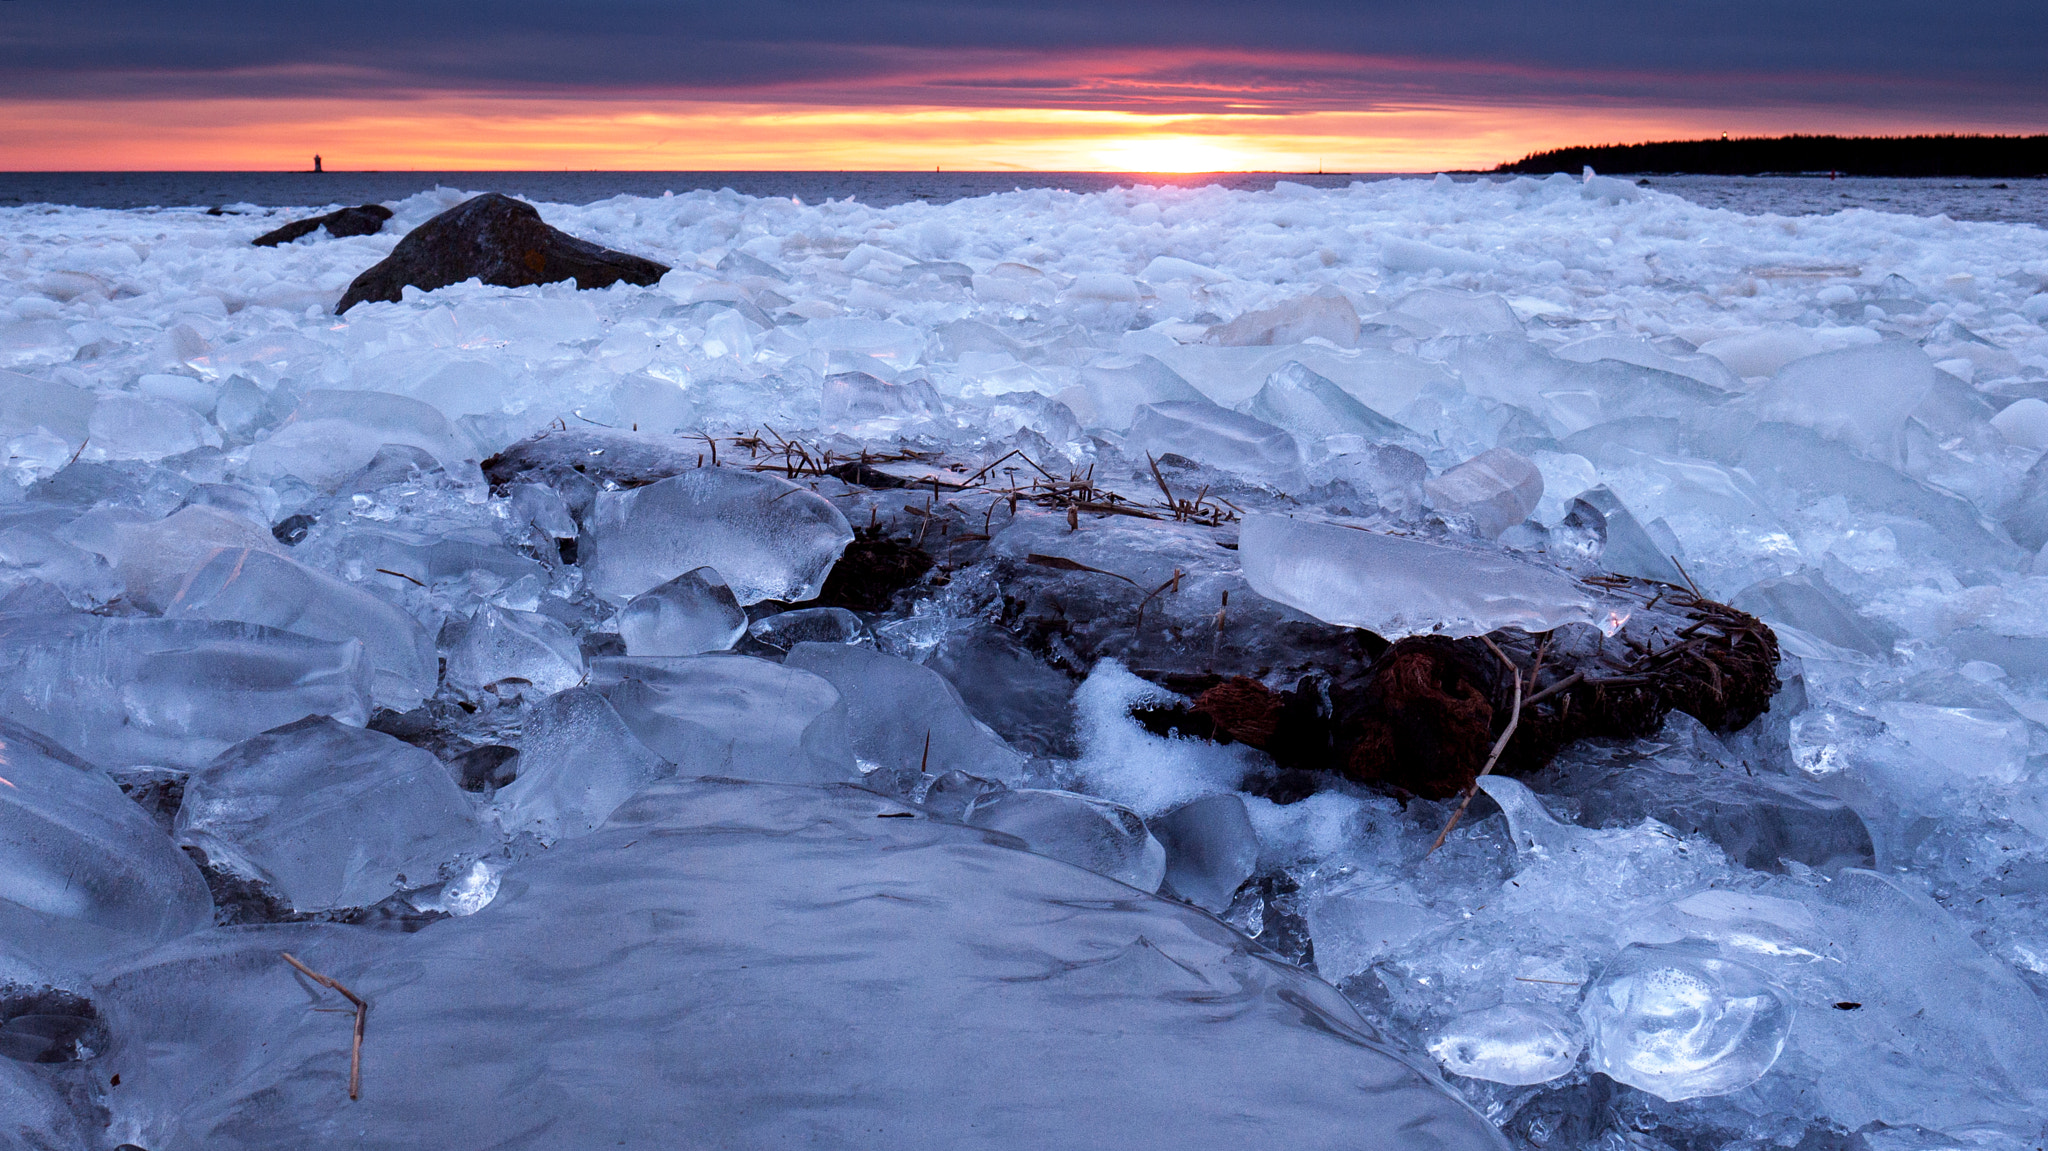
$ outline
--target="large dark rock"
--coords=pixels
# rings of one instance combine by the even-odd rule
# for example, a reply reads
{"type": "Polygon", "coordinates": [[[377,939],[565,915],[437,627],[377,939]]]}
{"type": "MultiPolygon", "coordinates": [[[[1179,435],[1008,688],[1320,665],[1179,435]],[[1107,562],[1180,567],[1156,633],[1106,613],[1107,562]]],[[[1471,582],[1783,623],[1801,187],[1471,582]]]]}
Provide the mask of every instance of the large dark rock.
{"type": "Polygon", "coordinates": [[[331,237],[348,237],[377,234],[392,215],[391,210],[379,204],[368,204],[339,210],[320,216],[293,222],[257,238],[251,242],[257,246],[275,246],[293,241],[324,227],[331,237]]]}
{"type": "Polygon", "coordinates": [[[405,286],[431,290],[475,278],[497,286],[518,287],[573,279],[580,289],[603,288],[621,280],[642,286],[654,284],[670,270],[667,266],[578,239],[545,224],[534,206],[498,193],[485,193],[436,216],[406,235],[387,258],[356,277],[335,308],[338,314],[363,301],[399,301],[405,286]]]}

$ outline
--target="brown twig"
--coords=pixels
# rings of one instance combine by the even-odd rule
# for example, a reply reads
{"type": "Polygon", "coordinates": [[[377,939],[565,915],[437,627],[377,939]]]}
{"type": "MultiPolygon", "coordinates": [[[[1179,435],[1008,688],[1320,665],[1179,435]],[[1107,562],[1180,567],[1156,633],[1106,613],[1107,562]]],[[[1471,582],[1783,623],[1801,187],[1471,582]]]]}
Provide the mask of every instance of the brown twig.
{"type": "Polygon", "coordinates": [[[1494,744],[1487,759],[1458,806],[1424,855],[1425,859],[1441,845],[1460,820],[1478,791],[1478,779],[1490,773],[1495,766],[1518,725],[1523,702],[1522,680],[1520,671],[1490,638],[1481,636],[1482,640],[1509,669],[1513,676],[1513,699],[1510,720],[1494,744]]]}
{"type": "Polygon", "coordinates": [[[281,952],[282,957],[294,968],[317,983],[338,992],[354,1005],[355,1012],[348,1097],[353,1101],[360,1099],[361,1051],[364,1037],[368,1003],[337,980],[310,969],[289,952],[281,952]]]}
{"type": "Polygon", "coordinates": [[[378,568],[374,570],[381,574],[386,574],[395,576],[409,581],[420,587],[426,587],[427,585],[416,578],[401,572],[389,569],[378,568]]]}

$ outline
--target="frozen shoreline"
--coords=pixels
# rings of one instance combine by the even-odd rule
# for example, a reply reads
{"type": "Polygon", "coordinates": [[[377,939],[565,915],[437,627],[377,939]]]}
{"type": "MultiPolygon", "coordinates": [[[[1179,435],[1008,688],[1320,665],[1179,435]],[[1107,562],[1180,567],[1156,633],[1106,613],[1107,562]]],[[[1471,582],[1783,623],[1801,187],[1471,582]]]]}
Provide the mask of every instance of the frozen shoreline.
{"type": "MultiPolygon", "coordinates": [[[[2048,230],[1853,209],[1822,216],[1741,215],[1612,178],[1462,182],[1439,177],[1314,188],[1042,190],[884,207],[711,192],[540,206],[557,228],[676,268],[654,288],[455,287],[330,314],[345,284],[463,192],[412,195],[380,235],[250,247],[278,216],[0,207],[0,628],[37,658],[0,673],[0,717],[55,735],[130,786],[200,778],[174,832],[253,873],[297,836],[315,858],[264,874],[301,911],[384,905],[456,918],[360,944],[343,928],[247,927],[211,934],[54,899],[31,884],[0,889],[7,922],[83,924],[0,953],[0,982],[44,974],[146,1032],[177,1012],[135,1004],[134,954],[199,965],[255,930],[334,938],[330,962],[366,974],[402,961],[410,939],[486,948],[494,924],[529,916],[521,874],[558,875],[550,851],[666,775],[800,773],[924,795],[900,715],[930,715],[941,763],[982,764],[1019,799],[960,798],[956,814],[1031,839],[1067,789],[1160,823],[1190,800],[1235,796],[1245,815],[1183,834],[1252,837],[1257,878],[1212,909],[1293,959],[1307,956],[1392,1046],[1472,1072],[1454,1087],[1522,1145],[1622,1130],[1790,1146],[1815,1126],[1858,1131],[1870,1147],[2031,1146],[2048,1105],[2048,881],[2048,230]],[[1636,530],[1627,555],[1612,513],[1591,561],[1621,570],[1675,556],[1703,593],[1763,615],[1783,640],[1785,689],[1763,721],[1721,737],[1677,716],[1657,739],[1577,749],[1473,817],[1423,863],[1444,811],[1330,780],[1296,803],[1245,790],[1257,753],[1151,736],[1125,714],[1152,688],[1111,663],[1076,669],[1004,632],[997,566],[1051,553],[1147,590],[1183,573],[1154,605],[1159,657],[1200,664],[1222,589],[1247,630],[1293,617],[1247,599],[1232,515],[1150,536],[1117,522],[823,479],[777,505],[737,481],[708,498],[671,479],[627,493],[563,475],[492,494],[478,463],[536,431],[595,425],[650,434],[752,434],[990,463],[1014,448],[1133,500],[1154,498],[1147,457],[1176,459],[1170,482],[1244,510],[1470,540],[1475,527],[1554,566],[1568,561],[1574,498],[1602,488],[1636,530]],[[807,622],[886,663],[771,651],[644,667],[631,644],[735,644],[734,612],[814,584],[853,528],[875,523],[935,551],[941,577],[890,610],[807,622]],[[1754,777],[1852,810],[1869,832],[1869,858],[1740,856],[1716,813],[1754,777]],[[1634,963],[1691,949],[1705,1007],[1683,1067],[1631,1072],[1619,1038],[1634,963]],[[306,800],[329,762],[361,769],[361,796],[292,832],[234,793],[306,800]],[[263,688],[142,676],[165,651],[199,650],[291,670],[263,688]],[[462,793],[451,784],[486,747],[521,749],[521,785],[462,793]],[[709,499],[733,537],[677,551],[678,527],[709,499]],[[250,739],[307,706],[340,722],[250,739]],[[1445,475],[1496,448],[1495,487],[1445,475]],[[1621,802],[1611,773],[1665,781],[1621,802]],[[731,714],[691,710],[720,690],[745,704],[731,714]],[[197,723],[186,687],[219,693],[197,723]],[[709,562],[726,582],[673,582],[709,562]]],[[[202,1079],[198,1047],[147,1058],[126,1047],[126,1095],[84,1082],[151,1151],[296,1122],[202,1079]]],[[[326,1090],[331,1017],[290,1018],[296,1064],[252,1053],[274,1010],[249,1007],[209,1039],[279,1091],[326,1090]]],[[[618,829],[574,848],[585,874],[630,883],[618,829]]],[[[1096,870],[1159,883],[1142,823],[1096,870]]],[[[163,830],[125,813],[94,842],[163,845],[163,830]]],[[[1139,964],[1128,995],[1178,977],[1139,964]]],[[[1313,587],[1296,606],[1373,592],[1313,587]]]]}

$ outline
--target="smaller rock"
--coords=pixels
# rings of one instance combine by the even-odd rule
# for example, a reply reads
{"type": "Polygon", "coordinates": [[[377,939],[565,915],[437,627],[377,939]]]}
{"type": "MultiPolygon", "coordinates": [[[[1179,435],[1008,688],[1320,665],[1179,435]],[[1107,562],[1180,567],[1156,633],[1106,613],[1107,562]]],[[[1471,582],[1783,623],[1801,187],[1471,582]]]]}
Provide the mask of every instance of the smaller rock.
{"type": "Polygon", "coordinates": [[[296,221],[265,234],[252,241],[255,246],[273,247],[294,241],[322,228],[335,238],[371,235],[377,234],[393,213],[390,209],[377,203],[341,209],[321,216],[296,221]]]}
{"type": "Polygon", "coordinates": [[[603,288],[621,281],[646,286],[656,283],[671,269],[654,261],[614,251],[566,234],[544,223],[534,206],[499,193],[486,193],[439,214],[406,235],[387,258],[363,272],[351,284],[335,308],[337,315],[364,301],[398,302],[406,285],[429,291],[474,278],[501,287],[520,287],[573,279],[579,289],[603,288]]]}

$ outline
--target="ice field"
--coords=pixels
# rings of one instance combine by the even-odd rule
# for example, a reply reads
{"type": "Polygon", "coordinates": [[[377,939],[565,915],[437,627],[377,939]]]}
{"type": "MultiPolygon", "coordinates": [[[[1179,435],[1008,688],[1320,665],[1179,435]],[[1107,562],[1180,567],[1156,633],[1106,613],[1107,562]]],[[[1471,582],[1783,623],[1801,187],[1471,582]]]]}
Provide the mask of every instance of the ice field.
{"type": "Polygon", "coordinates": [[[0,1148],[788,1146],[1841,1149],[2039,1148],[2048,1134],[2048,232],[1872,211],[1753,217],[1593,176],[1006,194],[882,208],[708,192],[539,207],[553,227],[674,268],[655,287],[457,286],[332,313],[349,281],[469,190],[410,196],[379,235],[251,247],[250,239],[306,212],[0,208],[0,1148]],[[1675,711],[1653,739],[1581,741],[1521,778],[1498,774],[1434,853],[1454,801],[1401,800],[1328,774],[1289,792],[1258,750],[1151,731],[1131,715],[1223,661],[1269,668],[1310,659],[1301,624],[1468,637],[1501,629],[1618,636],[1630,609],[1582,578],[1604,571],[1686,586],[1769,622],[1784,656],[1769,713],[1730,733],[1675,711]],[[921,556],[908,591],[811,607],[849,548],[879,540],[921,556]],[[353,1100],[350,1003],[283,961],[284,951],[368,1001],[353,1100]]]}

